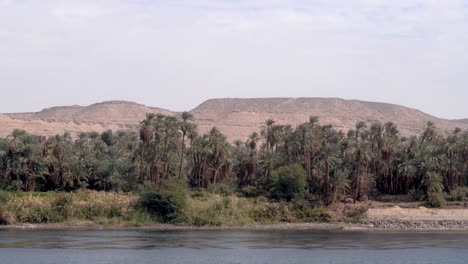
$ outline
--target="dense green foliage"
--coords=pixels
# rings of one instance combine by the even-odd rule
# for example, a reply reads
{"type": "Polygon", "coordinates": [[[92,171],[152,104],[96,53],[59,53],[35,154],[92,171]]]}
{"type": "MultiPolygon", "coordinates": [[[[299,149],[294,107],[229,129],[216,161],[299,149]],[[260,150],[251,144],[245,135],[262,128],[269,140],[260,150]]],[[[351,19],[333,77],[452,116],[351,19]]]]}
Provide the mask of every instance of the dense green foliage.
{"type": "Polygon", "coordinates": [[[379,194],[409,194],[428,200],[434,206],[442,205],[445,197],[460,199],[460,192],[468,183],[468,132],[458,129],[447,135],[440,133],[430,121],[420,136],[407,138],[401,136],[396,126],[391,123],[382,124],[358,122],[355,128],[346,133],[336,130],[330,125],[319,125],[317,118],[311,117],[309,121],[294,128],[288,125],[280,125],[271,120],[266,120],[259,132],[253,132],[246,142],[236,141],[231,144],[219,130],[214,128],[205,134],[200,134],[189,113],[184,113],[179,117],[149,114],[140,124],[138,132],[126,132],[82,133],[73,139],[68,133],[48,138],[29,134],[18,129],[9,136],[0,140],[0,189],[11,191],[39,192],[89,190],[134,192],[153,186],[158,192],[147,192],[143,197],[144,207],[157,213],[156,217],[174,220],[173,213],[178,210],[166,204],[177,199],[162,190],[161,184],[171,179],[177,179],[188,185],[191,190],[204,189],[221,189],[228,185],[232,193],[239,193],[249,197],[264,196],[278,200],[290,201],[305,197],[328,205],[347,197],[357,201],[379,194]]]}
{"type": "Polygon", "coordinates": [[[165,183],[164,185],[156,189],[143,192],[139,202],[139,206],[145,210],[153,215],[158,220],[162,222],[171,222],[184,221],[180,217],[187,205],[188,193],[183,184],[169,183],[165,183]]]}
{"type": "Polygon", "coordinates": [[[270,194],[273,199],[280,200],[291,201],[295,199],[303,199],[304,197],[306,185],[305,170],[299,165],[298,164],[291,166],[285,166],[277,169],[272,172],[272,185],[270,189],[270,194]]]}

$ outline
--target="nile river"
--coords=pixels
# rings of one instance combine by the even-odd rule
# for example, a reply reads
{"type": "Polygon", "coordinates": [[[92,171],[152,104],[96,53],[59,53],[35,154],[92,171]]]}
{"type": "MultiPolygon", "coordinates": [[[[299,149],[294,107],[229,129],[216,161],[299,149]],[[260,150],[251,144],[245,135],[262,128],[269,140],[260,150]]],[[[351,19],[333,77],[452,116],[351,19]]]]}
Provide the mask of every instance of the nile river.
{"type": "Polygon", "coordinates": [[[394,233],[343,232],[321,231],[182,231],[176,232],[118,231],[18,231],[2,230],[0,234],[0,263],[10,264],[41,263],[47,264],[52,263],[63,264],[67,263],[82,264],[94,263],[99,264],[192,263],[202,264],[239,263],[263,263],[267,264],[284,263],[356,263],[360,264],[373,263],[390,263],[394,264],[413,263],[455,263],[464,264],[468,263],[468,233],[410,233],[406,232],[394,233]]]}

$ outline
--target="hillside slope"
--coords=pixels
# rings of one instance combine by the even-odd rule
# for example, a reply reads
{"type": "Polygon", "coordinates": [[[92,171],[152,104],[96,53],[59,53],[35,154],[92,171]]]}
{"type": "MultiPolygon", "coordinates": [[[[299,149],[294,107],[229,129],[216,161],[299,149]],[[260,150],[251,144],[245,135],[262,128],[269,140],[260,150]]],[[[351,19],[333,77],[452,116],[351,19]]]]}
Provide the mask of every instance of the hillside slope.
{"type": "MultiPolygon", "coordinates": [[[[308,120],[310,116],[318,116],[320,124],[331,124],[336,128],[346,131],[354,127],[356,121],[364,121],[368,123],[392,121],[397,125],[403,135],[414,135],[422,132],[428,120],[434,122],[441,131],[445,132],[450,131],[457,127],[468,130],[468,124],[461,121],[441,119],[407,107],[391,104],[338,99],[339,98],[277,98],[243,99],[228,98],[230,99],[212,99],[203,103],[191,111],[195,118],[201,132],[206,132],[214,126],[218,127],[231,140],[239,139],[245,140],[251,132],[258,131],[265,120],[271,118],[281,124],[297,125],[308,120]]],[[[168,115],[177,115],[177,113],[164,109],[150,107],[135,103],[123,101],[109,101],[86,106],[65,106],[48,108],[36,113],[26,113],[0,114],[0,137],[8,135],[16,128],[24,129],[31,133],[47,136],[68,131],[74,135],[86,131],[124,130],[135,129],[141,120],[145,118],[146,113],[158,113],[168,115]]]]}
{"type": "Polygon", "coordinates": [[[23,129],[31,133],[48,136],[67,131],[72,133],[74,136],[81,132],[95,131],[102,132],[110,129],[115,131],[120,130],[127,130],[135,129],[140,121],[144,119],[147,113],[152,113],[170,115],[174,115],[174,113],[168,110],[157,108],[149,107],[136,103],[124,101],[108,101],[106,102],[98,103],[88,106],[64,106],[48,108],[36,113],[22,113],[4,114],[5,120],[0,119],[0,138],[9,134],[16,128],[23,129]]]}
{"type": "Polygon", "coordinates": [[[211,126],[216,126],[230,138],[237,138],[245,139],[250,132],[258,129],[266,119],[271,118],[281,124],[290,124],[294,126],[307,121],[310,116],[318,116],[320,124],[332,124],[335,128],[346,131],[354,127],[357,121],[364,121],[368,123],[379,122],[383,123],[390,121],[395,123],[404,136],[419,134],[424,128],[428,120],[432,121],[444,132],[453,130],[456,126],[468,130],[468,125],[434,117],[417,110],[402,106],[384,103],[367,102],[354,100],[347,100],[336,98],[263,98],[261,99],[214,99],[206,101],[192,111],[202,131],[208,130],[211,126]]]}
{"type": "Polygon", "coordinates": [[[468,126],[468,118],[464,119],[461,119],[451,120],[452,122],[459,123],[467,124],[468,126]]]}

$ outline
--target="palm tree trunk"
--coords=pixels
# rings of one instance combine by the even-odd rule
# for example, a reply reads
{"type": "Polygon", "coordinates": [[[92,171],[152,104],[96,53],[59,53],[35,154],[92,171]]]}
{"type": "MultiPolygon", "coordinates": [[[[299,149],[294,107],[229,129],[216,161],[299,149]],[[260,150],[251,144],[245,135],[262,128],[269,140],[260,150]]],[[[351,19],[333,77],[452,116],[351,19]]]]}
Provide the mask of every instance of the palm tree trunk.
{"type": "Polygon", "coordinates": [[[142,144],[141,148],[140,159],[140,166],[139,170],[140,168],[139,179],[140,183],[143,183],[144,181],[144,148],[142,144]]]}
{"type": "Polygon", "coordinates": [[[183,132],[182,139],[182,143],[180,157],[180,161],[178,174],[178,178],[181,179],[181,177],[183,165],[185,150],[185,138],[186,134],[187,133],[183,132]]]}
{"type": "Polygon", "coordinates": [[[360,199],[361,186],[360,171],[360,163],[358,160],[357,164],[356,173],[356,178],[355,176],[356,182],[356,187],[353,199],[353,202],[356,203],[356,201],[360,199]]]}
{"type": "Polygon", "coordinates": [[[150,177],[152,182],[158,184],[159,182],[159,173],[160,173],[158,165],[157,166],[158,154],[157,142],[155,139],[154,144],[153,154],[151,168],[151,173],[150,177]]]}
{"type": "Polygon", "coordinates": [[[330,206],[330,172],[329,165],[327,161],[325,161],[325,199],[327,207],[329,204],[330,206]]]}

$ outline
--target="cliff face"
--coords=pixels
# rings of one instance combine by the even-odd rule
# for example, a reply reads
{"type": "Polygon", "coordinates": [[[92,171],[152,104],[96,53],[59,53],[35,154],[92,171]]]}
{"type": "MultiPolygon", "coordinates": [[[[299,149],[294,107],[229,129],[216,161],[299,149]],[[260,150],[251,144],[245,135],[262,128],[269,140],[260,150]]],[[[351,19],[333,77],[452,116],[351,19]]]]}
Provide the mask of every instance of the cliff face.
{"type": "MultiPolygon", "coordinates": [[[[239,139],[245,140],[251,132],[258,131],[265,120],[270,118],[281,124],[290,124],[294,126],[307,121],[310,116],[318,116],[320,124],[331,124],[336,128],[346,131],[354,127],[357,121],[374,122],[394,122],[399,128],[402,135],[414,135],[420,133],[424,128],[427,121],[433,121],[443,132],[453,130],[456,126],[468,131],[468,122],[464,120],[449,120],[437,118],[417,110],[398,105],[333,98],[263,98],[259,99],[212,99],[205,102],[191,111],[202,133],[214,126],[218,127],[231,140],[239,139]]],[[[48,108],[36,113],[0,114],[0,136],[6,136],[15,128],[24,129],[31,133],[42,135],[51,135],[68,131],[74,134],[87,131],[96,131],[101,132],[108,129],[119,130],[135,129],[141,120],[145,118],[146,113],[158,113],[168,115],[177,115],[178,113],[167,110],[124,101],[109,101],[86,106],[65,106],[48,108]]]]}

